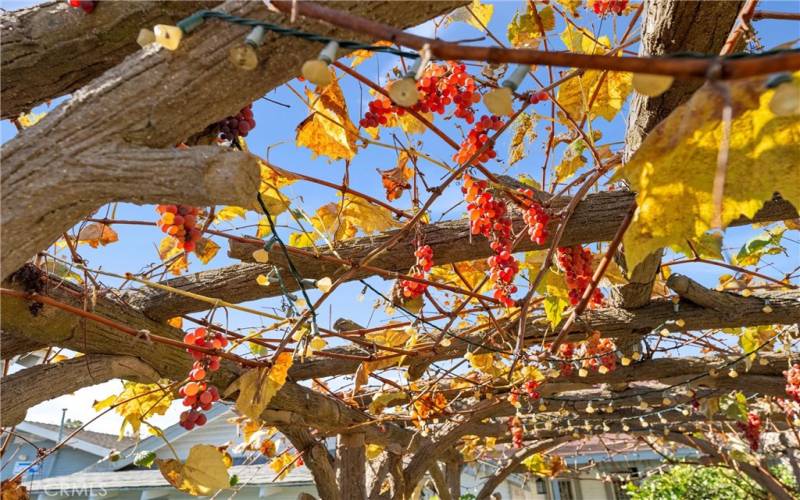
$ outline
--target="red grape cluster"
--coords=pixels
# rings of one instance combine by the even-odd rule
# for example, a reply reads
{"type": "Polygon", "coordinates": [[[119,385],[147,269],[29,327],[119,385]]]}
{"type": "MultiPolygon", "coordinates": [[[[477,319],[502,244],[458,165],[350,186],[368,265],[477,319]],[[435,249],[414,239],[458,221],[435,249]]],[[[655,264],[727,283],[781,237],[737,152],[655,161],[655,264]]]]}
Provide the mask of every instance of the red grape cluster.
{"type": "Polygon", "coordinates": [[[508,422],[509,430],[511,434],[512,438],[512,443],[513,447],[518,449],[522,448],[524,439],[524,433],[521,420],[518,416],[513,416],[508,422]]]}
{"type": "Polygon", "coordinates": [[[531,241],[539,245],[543,245],[546,241],[548,235],[546,227],[550,219],[548,214],[539,202],[535,200],[533,191],[530,189],[519,189],[518,191],[524,198],[526,208],[523,214],[523,219],[528,228],[528,233],[530,237],[531,241]]]}
{"type": "Polygon", "coordinates": [[[469,213],[472,234],[481,234],[489,239],[494,255],[487,259],[490,269],[490,277],[495,287],[494,298],[500,301],[507,307],[513,306],[514,302],[510,295],[517,292],[517,287],[513,283],[514,278],[519,270],[518,262],[512,254],[512,222],[508,216],[506,203],[495,198],[487,188],[489,184],[484,180],[476,180],[466,173],[463,178],[462,192],[465,196],[469,213]]]}
{"type": "Polygon", "coordinates": [[[69,5],[74,8],[81,8],[84,12],[88,13],[92,13],[95,8],[98,1],[96,0],[68,0],[69,5]]]}
{"type": "Polygon", "coordinates": [[[737,426],[741,432],[743,432],[750,445],[751,450],[754,452],[758,451],[759,445],[762,422],[758,414],[750,411],[747,415],[747,422],[738,422],[737,426]]]}
{"type": "Polygon", "coordinates": [[[187,252],[192,252],[195,248],[196,242],[201,238],[202,234],[200,230],[196,227],[197,219],[200,209],[196,207],[192,207],[184,205],[157,205],[156,210],[162,215],[158,224],[162,231],[177,239],[178,248],[182,248],[187,252]]]}
{"type": "Polygon", "coordinates": [[[794,364],[792,368],[783,372],[787,382],[785,387],[787,395],[796,402],[800,404],[800,364],[794,364]]]}
{"type": "Polygon", "coordinates": [[[525,382],[523,387],[530,399],[535,400],[539,399],[542,396],[538,389],[540,385],[540,382],[533,380],[529,380],[525,382]]]}
{"type": "Polygon", "coordinates": [[[570,342],[563,342],[558,350],[558,357],[566,361],[561,361],[560,368],[561,375],[565,377],[571,376],[574,370],[573,364],[569,361],[573,358],[576,349],[574,343],[570,342]]]}
{"type": "MultiPolygon", "coordinates": [[[[480,102],[480,95],[476,93],[476,85],[474,80],[466,71],[466,65],[450,62],[446,66],[433,64],[428,67],[416,84],[420,97],[418,102],[409,109],[421,113],[433,112],[439,114],[444,114],[447,106],[451,104],[456,104],[454,115],[471,124],[474,120],[473,104],[480,102]]],[[[406,109],[393,104],[390,99],[384,96],[380,96],[369,103],[368,110],[360,121],[361,127],[372,128],[387,124],[389,117],[393,114],[400,116],[405,115],[406,109]]]]}
{"type": "Polygon", "coordinates": [[[246,137],[250,131],[254,129],[256,125],[252,109],[252,104],[250,104],[240,110],[238,114],[234,116],[230,116],[220,121],[209,126],[206,130],[206,134],[217,134],[221,139],[229,141],[233,143],[240,137],[246,137]]]}
{"type": "MultiPolygon", "coordinates": [[[[489,135],[490,131],[502,128],[503,123],[500,117],[483,115],[475,125],[461,144],[459,150],[454,154],[453,159],[461,165],[465,164],[471,158],[490,140],[489,135]]],[[[496,157],[496,153],[490,144],[476,160],[478,162],[485,162],[496,157]]]]}
{"type": "MultiPolygon", "coordinates": [[[[188,351],[194,359],[193,367],[189,374],[189,381],[179,389],[179,395],[183,397],[183,405],[190,408],[180,414],[180,425],[188,430],[206,424],[206,416],[199,411],[208,411],[214,402],[219,400],[219,393],[216,387],[207,383],[205,379],[208,372],[217,371],[220,367],[220,357],[206,354],[202,352],[187,348],[188,351]]],[[[227,345],[227,339],[220,333],[211,333],[206,328],[200,327],[186,333],[184,337],[184,343],[191,345],[221,349],[227,345]]]]}
{"type": "Polygon", "coordinates": [[[613,341],[609,338],[601,338],[599,332],[595,332],[584,342],[582,357],[582,366],[587,369],[597,370],[603,367],[609,372],[616,368],[616,347],[613,341]]]}
{"type": "Polygon", "coordinates": [[[388,97],[381,96],[368,103],[369,110],[365,113],[363,118],[359,122],[362,127],[367,128],[373,128],[387,124],[389,116],[394,113],[401,115],[405,113],[405,109],[401,108],[395,106],[388,97]]]}
{"type": "Polygon", "coordinates": [[[622,15],[628,3],[628,0],[592,0],[592,7],[594,12],[599,15],[604,15],[610,12],[613,12],[618,15],[622,15]]]}
{"type": "MultiPolygon", "coordinates": [[[[592,264],[592,253],[588,250],[578,245],[570,247],[559,247],[557,250],[557,259],[559,266],[565,273],[565,280],[569,290],[569,297],[570,301],[573,306],[578,304],[584,292],[591,282],[593,273],[592,264]]],[[[602,304],[603,298],[602,292],[596,288],[590,300],[590,305],[593,306],[602,304]]]]}
{"type": "MultiPolygon", "coordinates": [[[[416,259],[416,263],[411,272],[412,277],[423,279],[425,275],[433,266],[433,249],[428,245],[424,245],[417,248],[415,252],[416,259]]],[[[427,288],[427,284],[409,280],[402,280],[401,284],[403,291],[403,297],[408,300],[416,298],[422,295],[427,288]]]]}
{"type": "Polygon", "coordinates": [[[530,103],[533,104],[537,104],[537,103],[545,101],[549,99],[549,95],[545,91],[541,91],[536,93],[532,93],[529,99],[530,103]]]}

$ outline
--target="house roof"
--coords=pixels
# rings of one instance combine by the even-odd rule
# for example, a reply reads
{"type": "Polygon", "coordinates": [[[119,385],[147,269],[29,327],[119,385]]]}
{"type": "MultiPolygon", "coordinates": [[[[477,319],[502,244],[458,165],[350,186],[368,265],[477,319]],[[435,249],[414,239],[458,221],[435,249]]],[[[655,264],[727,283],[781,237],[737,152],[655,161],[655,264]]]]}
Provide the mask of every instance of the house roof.
{"type": "MultiPolygon", "coordinates": [[[[75,436],[66,441],[66,446],[92,454],[99,457],[105,457],[113,449],[121,450],[129,447],[136,441],[135,438],[125,437],[120,441],[116,435],[102,433],[84,430],[80,430],[75,436]]],[[[39,422],[25,421],[16,426],[17,431],[55,442],[59,442],[59,425],[39,422]]],[[[61,437],[62,439],[70,434],[73,430],[65,429],[61,437]]]]}
{"type": "MultiPolygon", "coordinates": [[[[41,479],[33,479],[27,489],[32,493],[47,491],[70,491],[77,488],[85,490],[97,489],[114,490],[127,490],[164,487],[172,487],[157,469],[142,470],[95,472],[80,472],[68,475],[41,479]]],[[[309,470],[305,467],[299,467],[293,470],[282,479],[275,479],[275,473],[265,464],[251,465],[234,466],[229,469],[229,474],[238,476],[240,484],[251,485],[279,484],[284,486],[313,484],[313,479],[309,470]]]]}

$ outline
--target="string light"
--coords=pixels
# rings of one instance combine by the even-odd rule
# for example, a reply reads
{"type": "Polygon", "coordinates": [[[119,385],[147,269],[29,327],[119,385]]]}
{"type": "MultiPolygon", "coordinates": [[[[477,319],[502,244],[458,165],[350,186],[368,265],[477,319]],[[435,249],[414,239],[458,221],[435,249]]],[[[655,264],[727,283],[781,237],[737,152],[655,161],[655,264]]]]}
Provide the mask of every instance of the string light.
{"type": "Polygon", "coordinates": [[[153,31],[149,29],[144,28],[139,31],[137,38],[137,42],[140,47],[144,48],[157,40],[153,31]]]}
{"type": "Polygon", "coordinates": [[[517,65],[509,78],[503,81],[500,87],[494,89],[485,94],[483,100],[488,110],[493,114],[499,116],[504,116],[513,114],[513,108],[512,101],[513,93],[519,86],[524,78],[530,70],[530,65],[517,65]]]}
{"type": "Polygon", "coordinates": [[[229,52],[229,61],[234,65],[245,70],[251,71],[257,68],[259,61],[257,50],[264,42],[266,31],[263,26],[255,26],[245,39],[243,44],[238,46],[232,47],[229,52]]]}
{"type": "Polygon", "coordinates": [[[658,75],[642,73],[635,73],[632,78],[632,86],[638,93],[650,97],[655,97],[660,95],[667,91],[672,85],[674,81],[674,77],[666,75],[658,75]]]}
{"type": "Polygon", "coordinates": [[[331,40],[319,54],[317,59],[308,60],[303,65],[301,71],[304,78],[313,84],[321,87],[329,85],[332,81],[331,73],[328,65],[335,60],[339,47],[339,43],[331,40]]]}
{"type": "MultiPolygon", "coordinates": [[[[788,116],[800,114],[800,85],[793,81],[791,73],[781,73],[769,79],[767,83],[767,88],[774,88],[775,92],[769,104],[769,108],[776,116],[788,116]]],[[[767,313],[771,312],[771,306],[769,311],[763,311],[767,313]]],[[[770,306],[766,305],[765,309],[770,306]]]]}

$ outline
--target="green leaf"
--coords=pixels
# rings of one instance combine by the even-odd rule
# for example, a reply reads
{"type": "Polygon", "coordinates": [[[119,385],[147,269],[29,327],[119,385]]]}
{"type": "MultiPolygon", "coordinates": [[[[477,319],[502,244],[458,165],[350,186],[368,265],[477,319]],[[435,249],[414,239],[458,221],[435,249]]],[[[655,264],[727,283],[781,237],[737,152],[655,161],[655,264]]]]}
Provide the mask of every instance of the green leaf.
{"type": "Polygon", "coordinates": [[[734,263],[739,266],[749,266],[756,265],[763,256],[778,254],[785,250],[781,245],[782,237],[786,229],[784,226],[771,231],[765,231],[746,242],[739,251],[734,259],[734,263]]]}
{"type": "Polygon", "coordinates": [[[135,457],[133,462],[136,466],[140,467],[144,467],[148,468],[152,466],[157,456],[155,452],[151,451],[140,451],[135,457]]]}
{"type": "Polygon", "coordinates": [[[695,257],[692,251],[692,247],[697,252],[698,256],[705,259],[720,260],[724,260],[722,252],[723,237],[721,233],[715,232],[709,232],[702,235],[697,239],[692,241],[690,246],[688,242],[677,244],[671,246],[672,250],[679,252],[690,258],[695,257]]]}

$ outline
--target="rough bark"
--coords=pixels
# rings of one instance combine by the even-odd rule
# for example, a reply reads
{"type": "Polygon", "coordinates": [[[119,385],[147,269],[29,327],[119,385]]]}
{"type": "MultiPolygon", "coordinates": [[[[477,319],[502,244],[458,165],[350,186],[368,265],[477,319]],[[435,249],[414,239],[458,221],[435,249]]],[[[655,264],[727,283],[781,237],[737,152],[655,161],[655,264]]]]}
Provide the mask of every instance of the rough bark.
{"type": "MultiPolygon", "coordinates": [[[[152,45],[138,52],[73,94],[71,99],[51,112],[35,126],[25,130],[2,147],[3,170],[2,244],[3,279],[39,250],[52,243],[63,231],[86,215],[85,211],[71,210],[72,204],[60,197],[41,197],[44,185],[55,186],[73,199],[95,181],[92,172],[114,185],[125,184],[125,178],[103,160],[111,148],[129,147],[162,148],[174,146],[208,125],[236,112],[268,91],[296,76],[303,62],[319,53],[319,44],[270,34],[259,50],[262,61],[258,71],[243,71],[232,67],[228,59],[228,49],[242,42],[248,28],[211,20],[183,40],[179,49],[173,52],[152,45]],[[83,180],[74,191],[63,187],[83,180]]],[[[421,23],[464,3],[455,1],[399,3],[401,2],[344,2],[334,5],[343,11],[361,15],[403,28],[421,23]]],[[[286,24],[289,17],[268,10],[264,3],[230,0],[218,9],[237,15],[286,24]]],[[[304,30],[342,38],[358,36],[319,22],[303,19],[296,25],[304,30]]],[[[143,193],[158,194],[154,174],[143,193]]],[[[153,201],[133,196],[128,201],[153,201]]],[[[190,183],[184,182],[183,189],[191,191],[190,183]]],[[[168,175],[166,167],[157,171],[168,175]]]]}
{"type": "Polygon", "coordinates": [[[49,100],[75,91],[118,64],[126,57],[140,49],[136,41],[139,30],[159,24],[172,24],[195,11],[219,5],[220,1],[138,1],[134,2],[107,2],[98,6],[90,16],[79,9],[71,8],[64,2],[48,2],[28,8],[0,13],[1,50],[3,55],[0,71],[3,75],[1,95],[3,106],[0,119],[11,118],[49,100]]]}
{"type": "Polygon", "coordinates": [[[158,373],[139,359],[131,356],[86,355],[55,363],[38,365],[17,372],[0,379],[0,426],[5,427],[13,426],[23,421],[29,408],[39,403],[73,392],[84,387],[95,385],[116,378],[128,379],[144,382],[152,382],[158,380],[158,373]]]}
{"type": "MultiPolygon", "coordinates": [[[[742,1],[723,2],[655,0],[647,3],[646,15],[643,21],[639,55],[665,55],[680,52],[694,52],[708,54],[718,54],[735,23],[742,1]]],[[[627,160],[637,150],[648,133],[677,107],[685,102],[698,89],[702,82],[693,80],[677,80],[668,91],[657,97],[648,97],[635,92],[630,105],[629,119],[626,130],[624,156],[627,160]]],[[[658,250],[628,272],[629,283],[618,287],[616,296],[619,305],[628,308],[642,307],[650,301],[654,282],[660,266],[663,251],[658,250]]]]}
{"type": "MultiPolygon", "coordinates": [[[[430,467],[429,472],[440,500],[454,500],[450,492],[446,479],[445,474],[437,462],[433,462],[435,463],[430,467]]],[[[456,496],[456,500],[458,500],[456,496]]]]}
{"type": "Polygon", "coordinates": [[[506,462],[499,466],[495,472],[487,478],[476,496],[476,500],[487,500],[498,486],[511,474],[516,471],[523,461],[530,456],[540,452],[544,452],[572,438],[570,437],[562,437],[554,439],[542,441],[518,451],[506,462]]]}
{"type": "Polygon", "coordinates": [[[0,330],[0,360],[5,360],[46,347],[46,345],[32,340],[24,336],[10,334],[0,330]]]}
{"type": "MultiPolygon", "coordinates": [[[[132,148],[118,144],[106,144],[47,165],[42,164],[37,160],[22,164],[6,159],[17,156],[13,149],[21,144],[11,141],[3,146],[2,209],[0,220],[2,227],[2,273],[5,278],[36,252],[47,247],[78,221],[107,202],[126,201],[140,204],[179,203],[195,206],[226,204],[252,206],[260,181],[258,158],[250,154],[213,146],[205,146],[179,150],[132,148]]],[[[49,151],[72,148],[63,143],[49,151]]],[[[52,156],[49,152],[40,154],[46,157],[52,156]]]]}
{"type": "Polygon", "coordinates": [[[286,436],[298,452],[302,452],[304,462],[311,472],[314,478],[314,482],[321,500],[341,500],[337,484],[333,461],[323,442],[314,438],[308,430],[299,428],[287,428],[279,427],[280,431],[286,436]]]}
{"type": "Polygon", "coordinates": [[[337,461],[336,476],[342,500],[362,500],[367,498],[365,460],[365,437],[363,433],[348,433],[339,435],[337,449],[337,461]]]}
{"type": "MultiPolygon", "coordinates": [[[[183,332],[166,324],[150,320],[137,311],[108,297],[99,297],[93,309],[94,313],[143,332],[141,337],[135,337],[96,322],[79,317],[56,308],[46,306],[34,317],[28,309],[29,302],[15,297],[3,297],[0,301],[0,315],[4,332],[28,338],[36,342],[62,347],[87,354],[134,355],[154,369],[161,377],[177,380],[183,379],[191,368],[192,360],[183,350],[148,340],[147,334],[179,339],[183,338],[183,332]]],[[[273,398],[262,418],[271,425],[300,425],[317,428],[328,434],[334,434],[347,427],[362,424],[370,419],[367,415],[346,405],[342,402],[288,381],[273,398]]],[[[394,424],[387,423],[380,426],[369,426],[365,429],[368,441],[384,445],[394,442],[410,442],[412,433],[394,424]]],[[[78,308],[84,307],[80,286],[61,281],[59,286],[48,289],[48,296],[78,308]]],[[[242,370],[235,362],[223,360],[220,369],[209,376],[209,382],[219,387],[221,392],[238,378],[242,370]]],[[[17,284],[5,284],[13,289],[17,284]]]]}
{"type": "MultiPolygon", "coordinates": [[[[164,284],[183,290],[211,297],[223,298],[231,302],[241,302],[280,295],[282,289],[276,284],[261,286],[256,283],[256,277],[265,272],[265,266],[260,264],[241,264],[219,269],[167,280],[164,284]]],[[[629,192],[608,192],[590,195],[578,205],[567,226],[561,241],[564,246],[606,241],[613,237],[634,200],[634,194],[629,192]]],[[[438,265],[486,258],[491,255],[491,250],[484,238],[472,236],[466,219],[424,225],[420,228],[425,242],[432,247],[438,265]]],[[[208,309],[207,304],[187,297],[153,289],[143,289],[128,296],[128,301],[154,319],[165,319],[172,316],[208,309]]],[[[412,234],[376,259],[370,264],[388,271],[407,272],[415,260],[412,234]]],[[[336,252],[345,260],[357,260],[365,256],[374,248],[392,237],[393,231],[338,243],[336,252]]],[[[318,279],[328,276],[334,277],[345,271],[340,265],[315,258],[293,254],[292,260],[303,278],[318,279]]],[[[738,225],[795,218],[799,215],[792,205],[781,199],[768,201],[752,220],[740,219],[731,224],[738,225]]],[[[231,240],[230,257],[252,262],[252,252],[264,246],[231,240]]],[[[285,257],[278,248],[273,248],[269,255],[270,264],[285,267],[285,257]]],[[[517,248],[520,252],[544,248],[525,238],[517,248]]],[[[515,213],[513,219],[515,231],[523,231],[524,225],[521,214],[515,213]]],[[[376,275],[372,271],[361,269],[354,273],[351,280],[376,275]]],[[[563,208],[569,201],[569,197],[553,201],[555,209],[563,208]]],[[[287,279],[284,284],[289,291],[297,290],[297,284],[287,279]]],[[[328,255],[328,248],[319,248],[320,253],[328,255]]]]}
{"type": "Polygon", "coordinates": [[[451,497],[457,500],[461,497],[461,475],[464,463],[460,456],[444,460],[445,470],[445,477],[451,497]]]}
{"type": "MultiPolygon", "coordinates": [[[[639,338],[650,333],[656,328],[665,328],[672,332],[719,328],[731,326],[751,326],[773,324],[792,324],[800,321],[800,292],[776,292],[769,295],[770,312],[764,312],[765,299],[753,296],[744,297],[722,292],[709,291],[710,294],[722,294],[735,298],[735,304],[723,310],[707,309],[688,302],[680,302],[677,313],[671,300],[657,300],[642,308],[631,310],[612,307],[587,311],[579,322],[572,327],[569,338],[573,340],[583,339],[590,331],[599,331],[604,336],[620,339],[639,338]],[[675,322],[681,318],[685,323],[682,328],[675,322]]],[[[353,373],[361,362],[354,360],[315,356],[293,365],[289,372],[296,380],[353,373]]],[[[439,347],[436,352],[426,351],[416,356],[403,359],[402,364],[411,366],[460,357],[469,350],[486,342],[486,333],[461,334],[455,331],[449,347],[439,347]]],[[[541,342],[543,336],[551,332],[546,321],[541,318],[529,317],[526,329],[526,343],[541,342]]],[[[363,355],[363,350],[353,347],[342,347],[331,351],[344,354],[363,355]]],[[[515,324],[508,327],[515,332],[515,324]]]]}

